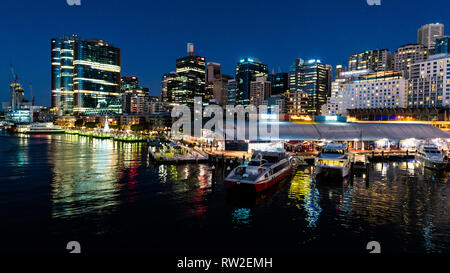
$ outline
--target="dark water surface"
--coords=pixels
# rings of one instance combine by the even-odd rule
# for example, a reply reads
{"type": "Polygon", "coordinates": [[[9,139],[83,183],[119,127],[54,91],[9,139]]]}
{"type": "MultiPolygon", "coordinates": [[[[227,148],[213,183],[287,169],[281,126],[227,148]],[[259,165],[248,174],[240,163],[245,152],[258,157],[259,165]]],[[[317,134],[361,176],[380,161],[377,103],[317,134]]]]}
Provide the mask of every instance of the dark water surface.
{"type": "Polygon", "coordinates": [[[223,181],[223,167],[218,165],[214,173],[209,165],[182,165],[176,166],[152,165],[146,153],[146,144],[127,144],[68,135],[27,137],[13,137],[2,135],[0,139],[0,235],[2,239],[1,252],[45,252],[66,253],[66,244],[70,241],[80,241],[83,253],[111,253],[124,252],[147,253],[248,253],[259,254],[321,252],[354,252],[367,253],[366,243],[374,240],[380,242],[383,252],[434,253],[450,253],[449,185],[447,173],[438,173],[425,169],[416,161],[374,163],[368,177],[357,175],[343,181],[336,179],[314,180],[312,167],[299,168],[295,176],[265,193],[255,196],[227,193],[223,181]]]}

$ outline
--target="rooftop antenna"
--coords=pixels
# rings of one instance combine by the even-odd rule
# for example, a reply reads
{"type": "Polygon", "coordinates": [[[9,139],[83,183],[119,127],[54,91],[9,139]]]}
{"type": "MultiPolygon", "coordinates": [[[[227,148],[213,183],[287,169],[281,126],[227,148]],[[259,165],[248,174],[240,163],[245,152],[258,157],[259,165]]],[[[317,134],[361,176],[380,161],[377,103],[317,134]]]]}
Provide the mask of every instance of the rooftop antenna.
{"type": "Polygon", "coordinates": [[[13,81],[16,82],[18,81],[18,79],[17,75],[16,75],[12,64],[10,64],[10,67],[13,78],[13,81]]]}
{"type": "Polygon", "coordinates": [[[192,43],[187,43],[187,52],[188,56],[195,56],[194,49],[194,44],[192,43]]]}

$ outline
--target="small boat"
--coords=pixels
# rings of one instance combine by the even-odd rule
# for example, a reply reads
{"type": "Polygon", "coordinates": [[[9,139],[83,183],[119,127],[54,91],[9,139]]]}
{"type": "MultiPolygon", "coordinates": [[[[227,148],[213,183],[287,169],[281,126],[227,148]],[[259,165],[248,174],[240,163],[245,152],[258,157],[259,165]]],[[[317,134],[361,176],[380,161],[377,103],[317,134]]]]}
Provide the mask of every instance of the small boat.
{"type": "Polygon", "coordinates": [[[446,165],[443,156],[441,152],[437,146],[433,144],[424,144],[420,145],[417,151],[417,158],[423,163],[426,168],[437,169],[442,169],[447,166],[446,165]]]}
{"type": "Polygon", "coordinates": [[[270,152],[257,151],[253,155],[251,160],[247,163],[240,165],[231,171],[225,180],[226,187],[229,189],[233,188],[239,185],[243,187],[248,187],[253,189],[257,192],[260,192],[274,185],[293,172],[296,168],[296,160],[289,154],[282,152],[270,152]]]}
{"type": "Polygon", "coordinates": [[[333,143],[329,143],[324,146],[319,154],[315,157],[315,163],[316,175],[319,175],[325,172],[337,172],[343,177],[349,176],[348,175],[351,167],[351,163],[349,159],[348,150],[347,146],[345,144],[333,143]]]}

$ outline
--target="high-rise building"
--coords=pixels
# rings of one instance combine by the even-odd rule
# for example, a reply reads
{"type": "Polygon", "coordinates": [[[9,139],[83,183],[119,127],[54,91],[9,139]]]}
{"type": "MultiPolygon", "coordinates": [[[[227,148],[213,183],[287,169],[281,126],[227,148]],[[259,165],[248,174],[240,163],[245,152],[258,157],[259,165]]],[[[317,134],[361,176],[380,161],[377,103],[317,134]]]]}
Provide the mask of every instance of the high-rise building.
{"type": "Polygon", "coordinates": [[[79,114],[83,115],[100,114],[120,114],[122,110],[120,98],[120,71],[121,67],[120,58],[120,49],[114,47],[107,42],[102,40],[84,40],[76,36],[65,36],[51,40],[52,76],[52,107],[56,108],[59,115],[66,115],[79,114]]]}
{"type": "Polygon", "coordinates": [[[175,72],[171,72],[163,75],[161,82],[161,101],[165,103],[169,103],[173,101],[172,92],[172,91],[169,87],[169,81],[172,79],[176,78],[177,76],[175,72]]]}
{"type": "Polygon", "coordinates": [[[271,83],[271,96],[287,94],[285,93],[289,91],[289,73],[285,73],[279,72],[281,73],[271,74],[269,75],[268,79],[271,83]]]}
{"type": "Polygon", "coordinates": [[[411,71],[410,80],[407,93],[408,99],[408,108],[441,107],[449,107],[450,95],[450,57],[447,55],[433,55],[428,58],[428,60],[411,65],[411,71]]]}
{"type": "Polygon", "coordinates": [[[436,39],[435,50],[434,54],[450,54],[450,49],[449,45],[450,41],[450,37],[448,36],[444,36],[436,39]]]}
{"type": "Polygon", "coordinates": [[[174,97],[175,100],[174,103],[182,104],[186,104],[193,105],[194,97],[200,97],[204,100],[205,96],[205,57],[196,56],[194,51],[194,47],[192,43],[189,43],[187,47],[188,49],[187,56],[180,58],[176,60],[176,75],[186,81],[183,85],[183,89],[178,91],[185,93],[181,94],[176,94],[174,97]]]}
{"type": "Polygon", "coordinates": [[[391,61],[392,57],[390,51],[385,49],[368,50],[360,53],[354,54],[349,57],[349,71],[366,70],[369,72],[373,72],[388,71],[392,69],[391,61]]]}
{"type": "Polygon", "coordinates": [[[55,108],[58,115],[73,115],[73,80],[74,68],[73,59],[75,42],[82,39],[73,34],[72,36],[65,36],[58,38],[51,39],[51,102],[52,108],[55,108]]]}
{"type": "Polygon", "coordinates": [[[235,78],[237,82],[238,87],[238,91],[235,95],[235,103],[238,105],[248,105],[250,102],[250,82],[255,81],[257,77],[268,77],[268,66],[253,58],[244,58],[239,61],[236,67],[236,71],[235,78]]]}
{"type": "Polygon", "coordinates": [[[233,77],[226,75],[222,74],[220,78],[215,79],[212,86],[213,93],[213,97],[217,104],[221,106],[226,106],[228,102],[228,82],[233,79],[233,77]]]}
{"type": "Polygon", "coordinates": [[[206,82],[207,84],[211,84],[215,81],[214,80],[221,78],[222,73],[221,70],[221,64],[213,62],[208,62],[206,68],[206,82]]]}
{"type": "Polygon", "coordinates": [[[329,84],[329,68],[319,60],[314,60],[305,61],[302,59],[297,59],[291,67],[289,75],[289,98],[287,107],[289,108],[288,113],[295,115],[301,114],[314,115],[320,115],[321,111],[322,105],[326,103],[330,87],[329,84]]]}
{"type": "Polygon", "coordinates": [[[229,81],[228,79],[227,92],[227,104],[230,105],[237,105],[236,100],[236,95],[239,91],[238,88],[238,84],[236,79],[230,79],[229,81]]]}
{"type": "Polygon", "coordinates": [[[138,84],[138,78],[135,76],[123,76],[125,77],[121,77],[121,91],[124,92],[127,90],[131,90],[136,89],[139,87],[138,84]]]}
{"type": "Polygon", "coordinates": [[[402,72],[405,78],[409,78],[409,72],[411,64],[418,62],[421,62],[427,59],[428,51],[424,45],[420,44],[408,44],[398,48],[393,57],[394,69],[395,71],[402,72]]]}
{"type": "Polygon", "coordinates": [[[97,40],[80,40],[75,42],[73,62],[74,66],[73,90],[74,94],[74,113],[79,114],[95,115],[100,114],[119,114],[123,111],[120,99],[120,82],[121,60],[120,49],[114,47],[107,42],[102,40],[97,40]]]}
{"type": "Polygon", "coordinates": [[[401,72],[390,71],[373,73],[364,75],[350,83],[345,83],[341,81],[337,81],[333,82],[333,87],[336,88],[333,92],[333,97],[330,98],[328,103],[324,107],[323,112],[327,115],[346,115],[349,109],[374,109],[397,108],[405,108],[407,104],[406,93],[408,82],[403,76],[401,72]]]}
{"type": "Polygon", "coordinates": [[[257,77],[255,81],[251,81],[250,84],[250,104],[257,106],[263,105],[264,100],[269,97],[270,97],[271,93],[271,82],[267,80],[267,77],[257,77]]]}
{"type": "Polygon", "coordinates": [[[219,79],[220,79],[222,75],[221,72],[221,66],[219,63],[209,62],[206,67],[206,75],[205,96],[205,100],[209,101],[213,99],[215,99],[215,94],[218,90],[217,89],[215,93],[214,86],[214,82],[219,79]]]}
{"type": "Polygon", "coordinates": [[[421,26],[418,30],[418,44],[422,44],[423,45],[428,49],[430,53],[434,54],[435,43],[436,39],[444,35],[444,25],[439,23],[434,23],[436,24],[429,24],[421,26]]]}

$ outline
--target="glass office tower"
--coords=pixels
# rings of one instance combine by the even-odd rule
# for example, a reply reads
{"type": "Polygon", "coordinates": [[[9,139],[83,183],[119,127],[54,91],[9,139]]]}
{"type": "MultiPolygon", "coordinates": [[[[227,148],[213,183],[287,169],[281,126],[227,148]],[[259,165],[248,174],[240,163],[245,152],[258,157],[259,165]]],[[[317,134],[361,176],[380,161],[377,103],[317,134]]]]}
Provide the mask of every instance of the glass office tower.
{"type": "Polygon", "coordinates": [[[176,75],[185,81],[176,91],[172,91],[172,95],[174,99],[173,103],[182,104],[186,104],[193,105],[194,97],[201,97],[203,100],[205,97],[205,70],[206,66],[205,61],[205,57],[195,56],[194,49],[194,45],[189,42],[188,47],[187,56],[180,58],[176,60],[176,75]]]}
{"type": "Polygon", "coordinates": [[[445,37],[440,37],[436,39],[435,46],[435,54],[450,54],[450,50],[449,45],[450,37],[448,36],[443,36],[445,37]]]}
{"type": "Polygon", "coordinates": [[[289,74],[290,98],[290,102],[289,107],[291,108],[289,112],[293,114],[321,115],[321,107],[326,103],[329,90],[329,68],[319,60],[313,60],[305,61],[301,59],[297,59],[293,66],[292,66],[289,74]]]}
{"type": "Polygon", "coordinates": [[[73,35],[71,36],[65,36],[51,40],[51,89],[52,95],[51,102],[52,108],[56,108],[58,115],[73,115],[73,109],[73,53],[75,42],[80,40],[79,36],[73,35]]]}
{"type": "Polygon", "coordinates": [[[260,62],[256,59],[250,58],[246,58],[239,61],[236,67],[236,72],[235,77],[237,84],[238,89],[235,95],[235,105],[248,105],[250,100],[250,83],[256,80],[257,77],[268,77],[268,66],[260,62]]]}
{"type": "Polygon", "coordinates": [[[74,54],[74,113],[88,115],[121,114],[122,110],[120,98],[120,64],[120,49],[114,47],[105,41],[99,40],[80,40],[75,43],[74,54]]]}
{"type": "Polygon", "coordinates": [[[122,110],[120,98],[120,49],[114,47],[105,41],[99,40],[84,40],[77,36],[65,36],[51,40],[52,76],[52,107],[56,108],[58,115],[91,115],[120,114],[122,110]]]}

